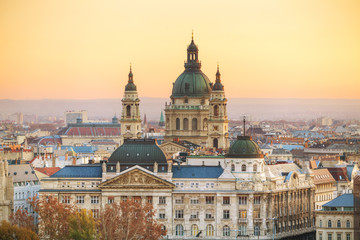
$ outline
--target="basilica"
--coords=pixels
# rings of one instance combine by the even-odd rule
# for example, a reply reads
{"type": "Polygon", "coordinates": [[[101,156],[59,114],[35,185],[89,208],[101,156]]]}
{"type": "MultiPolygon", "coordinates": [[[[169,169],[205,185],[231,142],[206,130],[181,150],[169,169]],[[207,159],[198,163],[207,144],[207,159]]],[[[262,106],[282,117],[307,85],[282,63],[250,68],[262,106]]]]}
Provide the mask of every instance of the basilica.
{"type": "MultiPolygon", "coordinates": [[[[170,142],[175,139],[188,141],[197,145],[212,148],[229,149],[229,142],[227,109],[227,100],[225,96],[224,87],[221,81],[221,76],[218,65],[214,84],[201,70],[201,63],[199,59],[199,50],[192,37],[191,42],[187,49],[187,60],[184,65],[185,69],[183,73],[174,81],[170,104],[165,103],[165,134],[164,138],[165,142],[170,142]]],[[[140,138],[141,134],[141,122],[139,108],[139,100],[133,78],[133,74],[130,69],[128,84],[125,87],[124,98],[122,99],[123,107],[120,123],[121,123],[121,131],[124,139],[140,138]]]]}

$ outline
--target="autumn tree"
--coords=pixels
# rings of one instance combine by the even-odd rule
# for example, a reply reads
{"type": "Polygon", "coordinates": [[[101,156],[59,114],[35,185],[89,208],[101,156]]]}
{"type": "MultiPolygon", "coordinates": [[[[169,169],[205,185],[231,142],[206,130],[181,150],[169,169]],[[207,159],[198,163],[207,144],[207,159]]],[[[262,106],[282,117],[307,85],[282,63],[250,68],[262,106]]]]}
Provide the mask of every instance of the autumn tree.
{"type": "Polygon", "coordinates": [[[69,217],[69,237],[70,239],[79,240],[93,240],[98,239],[96,229],[96,223],[94,219],[92,211],[84,209],[81,210],[81,211],[74,214],[69,217]]]}
{"type": "Polygon", "coordinates": [[[68,239],[69,233],[69,222],[68,220],[71,215],[75,213],[75,209],[73,205],[68,204],[60,203],[56,197],[50,196],[45,196],[40,199],[32,199],[30,202],[34,210],[38,213],[39,217],[39,237],[53,240],[57,240],[68,239]]]}
{"type": "Polygon", "coordinates": [[[15,213],[12,212],[10,216],[10,222],[12,225],[16,225],[20,227],[24,227],[25,228],[30,229],[35,232],[36,231],[36,227],[34,223],[34,218],[30,215],[29,214],[27,210],[19,208],[15,213]]]}
{"type": "Polygon", "coordinates": [[[6,221],[2,221],[0,224],[0,240],[39,240],[39,239],[35,232],[34,232],[30,229],[22,227],[16,226],[18,225],[13,225],[6,221]]]}
{"type": "Polygon", "coordinates": [[[98,229],[102,240],[112,240],[116,239],[123,240],[151,240],[158,239],[167,233],[161,229],[161,225],[157,223],[154,218],[154,212],[152,204],[141,204],[140,202],[132,200],[127,200],[119,204],[117,203],[107,204],[100,214],[98,229]]]}

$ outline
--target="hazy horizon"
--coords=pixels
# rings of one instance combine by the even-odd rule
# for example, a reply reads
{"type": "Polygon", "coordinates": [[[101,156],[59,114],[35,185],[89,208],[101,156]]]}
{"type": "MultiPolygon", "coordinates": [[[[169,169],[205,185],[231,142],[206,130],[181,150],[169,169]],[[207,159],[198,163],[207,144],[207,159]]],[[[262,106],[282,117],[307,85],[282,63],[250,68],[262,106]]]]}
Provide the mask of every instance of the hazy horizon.
{"type": "MultiPolygon", "coordinates": [[[[285,99],[277,99],[255,98],[228,98],[228,105],[227,109],[229,119],[240,119],[241,115],[246,114],[250,115],[256,120],[306,120],[315,119],[321,117],[331,117],[335,119],[360,119],[360,99],[285,99]]],[[[0,104],[1,114],[12,114],[18,112],[25,114],[36,114],[39,116],[52,116],[63,117],[65,111],[72,110],[87,110],[89,119],[101,118],[110,119],[115,113],[119,117],[122,109],[121,98],[114,98],[112,99],[103,99],[71,100],[67,99],[59,100],[50,99],[36,100],[0,100],[0,104]]],[[[158,120],[166,102],[170,102],[170,98],[158,98],[140,97],[140,111],[142,119],[145,113],[148,120],[158,120]]]]}

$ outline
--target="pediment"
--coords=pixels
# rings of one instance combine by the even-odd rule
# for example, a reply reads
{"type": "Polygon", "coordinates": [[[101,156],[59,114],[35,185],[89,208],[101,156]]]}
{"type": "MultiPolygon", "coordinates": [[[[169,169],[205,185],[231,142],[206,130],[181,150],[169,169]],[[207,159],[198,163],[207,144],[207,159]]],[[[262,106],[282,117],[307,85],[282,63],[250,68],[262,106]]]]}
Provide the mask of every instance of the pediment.
{"type": "Polygon", "coordinates": [[[99,188],[130,188],[135,189],[133,188],[144,189],[164,189],[175,188],[174,184],[142,170],[138,168],[134,168],[115,177],[104,182],[99,185],[99,188]]]}

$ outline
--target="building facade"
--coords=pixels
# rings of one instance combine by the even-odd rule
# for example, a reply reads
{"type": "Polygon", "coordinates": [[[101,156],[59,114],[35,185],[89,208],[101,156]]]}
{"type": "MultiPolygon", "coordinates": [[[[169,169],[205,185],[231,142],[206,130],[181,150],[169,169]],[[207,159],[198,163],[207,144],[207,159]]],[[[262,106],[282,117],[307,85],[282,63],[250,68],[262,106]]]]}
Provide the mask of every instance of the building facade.
{"type": "Polygon", "coordinates": [[[316,211],[316,239],[321,240],[351,240],[358,239],[354,234],[354,229],[358,228],[354,224],[354,198],[353,194],[344,194],[323,205],[321,210],[316,211]]]}
{"type": "Polygon", "coordinates": [[[164,140],[168,142],[174,139],[186,140],[202,146],[212,147],[226,149],[229,147],[228,129],[228,121],[226,109],[227,100],[225,97],[224,88],[221,82],[219,68],[216,74],[216,80],[214,85],[201,70],[201,63],[198,57],[198,48],[193,39],[187,49],[187,61],[184,65],[186,70],[178,77],[173,86],[171,98],[171,103],[165,105],[165,136],[164,140]]]}
{"type": "Polygon", "coordinates": [[[14,188],[12,180],[12,177],[7,173],[9,173],[8,162],[6,161],[0,160],[0,221],[4,220],[9,221],[9,217],[11,213],[12,207],[13,209],[14,192],[14,188]]]}
{"type": "Polygon", "coordinates": [[[287,239],[310,239],[314,231],[314,188],[311,175],[294,164],[286,164],[269,166],[264,164],[264,160],[257,145],[250,138],[242,137],[237,140],[225,158],[224,166],[190,165],[179,165],[173,166],[154,140],[128,140],[112,154],[108,162],[101,165],[67,166],[47,179],[43,179],[40,194],[44,196],[51,194],[59,198],[63,203],[72,203],[81,208],[91,209],[96,217],[106,204],[124,201],[130,198],[152,203],[156,211],[158,221],[167,231],[167,239],[196,239],[200,237],[207,239],[287,239]]]}

